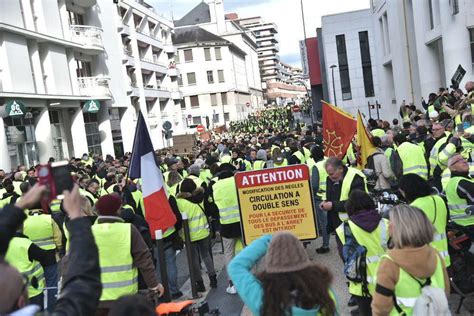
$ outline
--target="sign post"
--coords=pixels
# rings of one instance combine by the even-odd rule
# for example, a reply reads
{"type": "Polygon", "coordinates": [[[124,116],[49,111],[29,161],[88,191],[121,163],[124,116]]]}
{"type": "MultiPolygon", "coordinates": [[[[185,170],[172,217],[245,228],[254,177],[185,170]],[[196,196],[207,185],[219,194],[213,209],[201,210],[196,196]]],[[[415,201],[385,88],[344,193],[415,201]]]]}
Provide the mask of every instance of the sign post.
{"type": "Polygon", "coordinates": [[[313,202],[311,190],[309,170],[306,165],[294,165],[285,167],[265,169],[256,171],[240,172],[235,175],[235,179],[237,188],[244,244],[248,245],[254,240],[266,234],[272,234],[279,231],[288,231],[294,234],[301,240],[310,240],[318,237],[316,219],[313,209],[313,202]]]}

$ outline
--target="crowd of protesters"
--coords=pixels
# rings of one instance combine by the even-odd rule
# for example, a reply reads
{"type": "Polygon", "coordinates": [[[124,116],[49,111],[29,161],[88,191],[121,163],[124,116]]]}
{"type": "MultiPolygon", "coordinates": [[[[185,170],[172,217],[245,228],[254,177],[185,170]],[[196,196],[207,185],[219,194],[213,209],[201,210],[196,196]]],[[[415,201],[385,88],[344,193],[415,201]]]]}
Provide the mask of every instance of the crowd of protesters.
{"type": "MultiPolygon", "coordinates": [[[[161,169],[170,204],[177,219],[176,224],[164,233],[164,247],[170,295],[174,301],[184,296],[179,287],[176,253],[183,249],[182,218],[184,213],[189,220],[192,260],[189,264],[194,271],[197,291],[203,293],[208,288],[217,288],[218,279],[211,251],[212,239],[222,238],[228,275],[226,291],[229,295],[238,294],[255,315],[336,315],[340,304],[331,288],[332,274],[328,268],[308,259],[307,250],[292,234],[284,232],[262,237],[244,249],[234,175],[238,172],[307,163],[311,173],[311,183],[322,244],[316,251],[319,256],[330,252],[330,237],[335,233],[337,249],[343,263],[347,264],[344,250],[348,243],[355,241],[366,248],[368,261],[364,281],[349,281],[350,306],[356,306],[360,315],[386,315],[403,311],[411,315],[422,287],[416,282],[429,279],[432,287],[442,290],[441,302],[450,289],[448,272],[451,262],[446,231],[449,221],[461,229],[472,239],[474,234],[474,212],[468,210],[474,203],[474,140],[473,125],[474,83],[468,81],[465,94],[459,89],[431,94],[420,106],[401,104],[399,118],[391,122],[369,119],[368,124],[376,150],[370,157],[363,171],[356,168],[358,152],[355,138],[343,159],[325,157],[320,125],[308,126],[293,121],[289,109],[273,107],[251,116],[246,120],[232,123],[228,132],[216,134],[207,142],[198,142],[199,151],[189,154],[174,153],[172,148],[156,151],[156,160],[161,169]],[[387,219],[378,212],[373,196],[382,192],[397,193],[406,203],[392,208],[387,219]],[[251,270],[263,256],[265,260],[264,270],[256,275],[251,270]],[[201,276],[201,262],[205,268],[207,279],[201,276]]],[[[148,300],[140,296],[129,298],[143,290],[161,297],[165,289],[158,279],[157,251],[146,219],[140,180],[127,177],[130,154],[117,158],[85,153],[81,158],[70,159],[69,166],[76,186],[61,200],[54,200],[46,210],[40,202],[46,188],[38,183],[38,166],[20,166],[14,171],[0,171],[0,283],[4,287],[0,298],[0,314],[22,311],[22,315],[31,315],[45,308],[51,313],[69,315],[124,315],[132,310],[143,315],[155,313],[148,300]]]]}

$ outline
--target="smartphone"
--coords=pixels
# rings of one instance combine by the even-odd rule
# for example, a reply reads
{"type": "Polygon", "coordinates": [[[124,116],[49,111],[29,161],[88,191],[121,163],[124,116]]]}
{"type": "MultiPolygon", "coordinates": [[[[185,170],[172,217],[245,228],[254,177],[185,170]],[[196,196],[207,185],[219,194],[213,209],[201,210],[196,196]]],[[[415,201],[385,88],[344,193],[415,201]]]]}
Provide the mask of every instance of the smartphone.
{"type": "Polygon", "coordinates": [[[456,131],[460,134],[464,134],[465,130],[464,132],[464,127],[463,123],[459,123],[461,124],[457,124],[456,127],[456,131]]]}
{"type": "Polygon", "coordinates": [[[55,191],[57,199],[63,199],[64,197],[62,193],[66,190],[69,191],[73,190],[74,183],[70,173],[70,167],[68,161],[62,161],[60,162],[55,162],[51,163],[51,173],[54,180],[55,191]]]}

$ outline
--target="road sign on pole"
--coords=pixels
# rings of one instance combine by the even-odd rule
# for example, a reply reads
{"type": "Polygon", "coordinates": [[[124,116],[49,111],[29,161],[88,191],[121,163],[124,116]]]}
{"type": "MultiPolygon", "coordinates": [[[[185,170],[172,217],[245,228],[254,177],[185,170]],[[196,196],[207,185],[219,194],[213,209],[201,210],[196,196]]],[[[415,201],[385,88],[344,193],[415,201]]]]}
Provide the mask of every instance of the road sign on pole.
{"type": "Polygon", "coordinates": [[[205,132],[205,127],[202,125],[198,125],[196,128],[197,132],[201,133],[205,132]]]}
{"type": "Polygon", "coordinates": [[[296,235],[300,240],[309,240],[317,238],[316,218],[313,209],[309,170],[307,165],[294,165],[285,167],[264,169],[256,171],[240,172],[235,175],[236,186],[237,188],[244,244],[248,245],[254,240],[266,234],[272,234],[279,231],[289,231],[296,235]]]}

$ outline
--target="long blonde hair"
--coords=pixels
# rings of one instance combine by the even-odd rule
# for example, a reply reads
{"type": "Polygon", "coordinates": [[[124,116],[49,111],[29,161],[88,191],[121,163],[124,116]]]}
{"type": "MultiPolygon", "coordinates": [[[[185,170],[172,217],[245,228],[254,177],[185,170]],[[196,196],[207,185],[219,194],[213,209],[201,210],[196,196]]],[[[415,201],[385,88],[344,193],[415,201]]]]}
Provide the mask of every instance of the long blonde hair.
{"type": "Polygon", "coordinates": [[[400,249],[408,247],[412,247],[414,248],[421,247],[432,242],[435,231],[434,227],[426,215],[418,208],[403,204],[396,206],[390,210],[390,221],[393,226],[391,236],[394,247],[400,249]]]}

